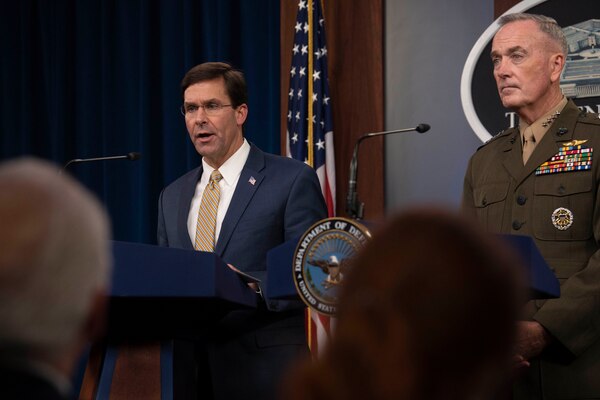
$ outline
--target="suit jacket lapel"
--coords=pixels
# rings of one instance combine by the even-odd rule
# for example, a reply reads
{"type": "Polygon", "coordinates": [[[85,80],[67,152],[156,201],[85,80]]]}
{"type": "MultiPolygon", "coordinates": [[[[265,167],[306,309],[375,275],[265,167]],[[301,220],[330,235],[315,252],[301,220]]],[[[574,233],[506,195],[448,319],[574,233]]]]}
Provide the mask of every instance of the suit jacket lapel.
{"type": "Polygon", "coordinates": [[[222,224],[218,240],[215,249],[215,253],[222,257],[228,243],[241,217],[265,176],[261,172],[264,168],[264,155],[261,150],[251,144],[251,149],[246,163],[243,168],[230,204],[222,224]]]}
{"type": "Polygon", "coordinates": [[[194,250],[194,246],[190,238],[187,225],[187,221],[190,209],[191,202],[195,192],[196,186],[202,175],[203,169],[200,165],[196,174],[192,174],[190,179],[182,187],[179,199],[178,211],[179,210],[177,226],[178,234],[180,242],[183,248],[191,250],[194,250]]]}

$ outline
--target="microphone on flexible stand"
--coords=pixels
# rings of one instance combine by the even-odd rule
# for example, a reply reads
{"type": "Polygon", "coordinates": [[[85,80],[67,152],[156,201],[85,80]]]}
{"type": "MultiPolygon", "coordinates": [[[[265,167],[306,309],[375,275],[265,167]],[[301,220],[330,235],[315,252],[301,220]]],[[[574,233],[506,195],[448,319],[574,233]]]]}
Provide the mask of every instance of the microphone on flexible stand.
{"type": "Polygon", "coordinates": [[[422,123],[413,128],[369,133],[360,136],[355,145],[349,171],[349,186],[347,198],[346,212],[350,217],[358,220],[362,219],[364,210],[364,203],[359,201],[357,197],[357,179],[358,157],[358,151],[360,143],[365,139],[378,136],[415,131],[421,133],[425,133],[430,129],[430,125],[422,123]]]}
{"type": "Polygon", "coordinates": [[[113,156],[101,157],[82,159],[73,159],[67,162],[63,167],[61,173],[67,169],[70,165],[78,163],[98,161],[116,160],[120,159],[124,159],[128,160],[133,161],[139,160],[141,157],[141,153],[137,152],[131,152],[125,155],[113,156]]]}

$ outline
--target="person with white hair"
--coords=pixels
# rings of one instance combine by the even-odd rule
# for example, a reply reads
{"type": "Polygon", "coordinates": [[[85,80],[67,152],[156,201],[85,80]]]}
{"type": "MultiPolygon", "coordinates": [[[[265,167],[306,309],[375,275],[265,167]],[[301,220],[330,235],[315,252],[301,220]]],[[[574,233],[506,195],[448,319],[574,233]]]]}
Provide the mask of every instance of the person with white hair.
{"type": "Polygon", "coordinates": [[[109,249],[109,223],[106,213],[93,195],[69,177],[59,174],[58,169],[48,163],[30,158],[0,163],[0,399],[65,399],[71,395],[71,377],[83,350],[89,341],[97,336],[103,329],[111,264],[109,249]]]}
{"type": "Polygon", "coordinates": [[[515,359],[520,362],[512,399],[583,400],[600,398],[600,204],[600,165],[592,152],[600,147],[600,120],[598,114],[582,112],[574,102],[563,95],[560,85],[560,78],[568,56],[567,43],[562,29],[554,19],[541,15],[519,13],[502,16],[498,22],[500,27],[494,37],[490,54],[499,97],[504,107],[512,110],[519,116],[519,125],[500,133],[481,147],[472,157],[465,176],[462,206],[490,232],[531,236],[561,285],[561,298],[529,302],[518,325],[515,359]]]}

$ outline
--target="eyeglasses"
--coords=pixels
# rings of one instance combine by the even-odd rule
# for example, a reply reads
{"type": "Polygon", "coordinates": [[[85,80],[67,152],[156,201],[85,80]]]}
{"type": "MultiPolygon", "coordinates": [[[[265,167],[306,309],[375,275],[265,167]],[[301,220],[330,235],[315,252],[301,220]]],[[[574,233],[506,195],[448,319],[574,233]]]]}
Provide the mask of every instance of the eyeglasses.
{"type": "Polygon", "coordinates": [[[195,116],[199,109],[202,108],[205,114],[209,116],[213,116],[218,114],[224,107],[233,107],[233,104],[221,104],[214,102],[210,102],[203,104],[199,105],[191,104],[185,104],[180,107],[181,114],[187,117],[191,117],[195,116]]]}

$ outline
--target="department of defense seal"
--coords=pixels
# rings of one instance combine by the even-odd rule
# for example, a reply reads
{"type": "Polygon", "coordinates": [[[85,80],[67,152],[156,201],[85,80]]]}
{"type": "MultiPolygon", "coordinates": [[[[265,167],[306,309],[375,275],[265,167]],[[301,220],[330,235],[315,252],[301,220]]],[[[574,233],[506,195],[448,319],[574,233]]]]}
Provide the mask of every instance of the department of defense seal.
{"type": "Polygon", "coordinates": [[[552,220],[552,224],[559,230],[563,231],[568,229],[573,223],[574,217],[572,212],[566,208],[560,207],[553,211],[551,218],[552,220]]]}
{"type": "Polygon", "coordinates": [[[339,289],[348,266],[349,259],[355,255],[371,236],[367,228],[355,221],[344,218],[327,218],[316,223],[307,230],[300,240],[294,254],[293,271],[294,282],[300,297],[310,308],[322,314],[333,316],[336,312],[339,289]]]}

